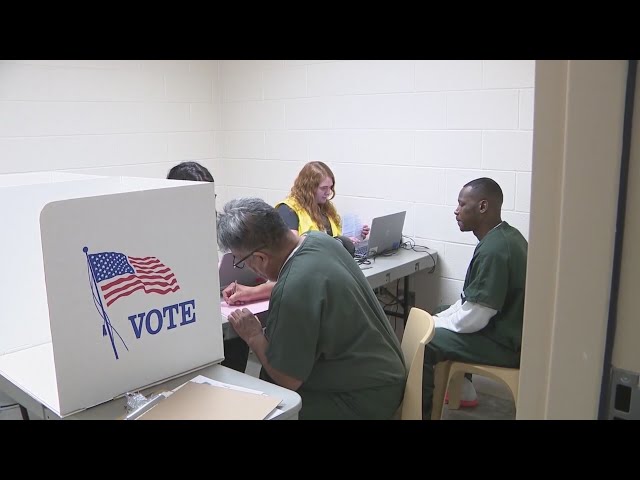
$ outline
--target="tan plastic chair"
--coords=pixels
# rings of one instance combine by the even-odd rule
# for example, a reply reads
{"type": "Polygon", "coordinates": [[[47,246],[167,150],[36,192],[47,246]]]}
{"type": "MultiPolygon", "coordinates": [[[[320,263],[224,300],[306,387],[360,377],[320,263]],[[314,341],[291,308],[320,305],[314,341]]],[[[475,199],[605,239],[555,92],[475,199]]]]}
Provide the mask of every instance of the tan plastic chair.
{"type": "Polygon", "coordinates": [[[459,408],[460,404],[463,378],[465,373],[475,374],[493,379],[506,385],[509,389],[514,399],[517,404],[519,381],[519,369],[498,367],[479,364],[474,364],[459,362],[447,361],[436,364],[434,376],[434,388],[432,408],[432,420],[441,419],[443,411],[445,396],[448,389],[449,397],[448,408],[454,410],[459,408]]]}
{"type": "Polygon", "coordinates": [[[402,352],[406,363],[409,368],[409,372],[404,394],[403,402],[396,416],[403,420],[422,420],[422,380],[425,345],[433,338],[435,331],[435,324],[431,315],[427,312],[414,306],[410,312],[401,343],[402,352]]]}

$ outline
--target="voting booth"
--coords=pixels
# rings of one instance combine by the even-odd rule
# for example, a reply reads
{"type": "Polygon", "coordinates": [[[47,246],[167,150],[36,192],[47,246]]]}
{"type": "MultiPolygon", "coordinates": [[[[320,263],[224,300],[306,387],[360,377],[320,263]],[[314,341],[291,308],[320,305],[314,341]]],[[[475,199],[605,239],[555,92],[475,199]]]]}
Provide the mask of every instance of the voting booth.
{"type": "Polygon", "coordinates": [[[54,412],[62,417],[210,364],[219,363],[223,358],[216,235],[214,183],[121,177],[106,177],[48,172],[0,176],[0,220],[3,226],[0,255],[3,268],[0,283],[0,303],[4,310],[0,318],[0,374],[54,412]]]}

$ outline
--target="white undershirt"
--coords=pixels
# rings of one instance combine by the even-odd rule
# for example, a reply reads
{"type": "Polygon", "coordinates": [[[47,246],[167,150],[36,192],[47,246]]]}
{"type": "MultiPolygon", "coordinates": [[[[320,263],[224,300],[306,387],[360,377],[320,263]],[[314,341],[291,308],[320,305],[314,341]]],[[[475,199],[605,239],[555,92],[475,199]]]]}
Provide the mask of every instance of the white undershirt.
{"type": "Polygon", "coordinates": [[[467,301],[463,304],[460,298],[456,303],[452,305],[446,310],[434,316],[435,326],[453,331],[459,333],[471,333],[476,332],[486,327],[489,321],[497,312],[497,310],[475,303],[467,301]]]}

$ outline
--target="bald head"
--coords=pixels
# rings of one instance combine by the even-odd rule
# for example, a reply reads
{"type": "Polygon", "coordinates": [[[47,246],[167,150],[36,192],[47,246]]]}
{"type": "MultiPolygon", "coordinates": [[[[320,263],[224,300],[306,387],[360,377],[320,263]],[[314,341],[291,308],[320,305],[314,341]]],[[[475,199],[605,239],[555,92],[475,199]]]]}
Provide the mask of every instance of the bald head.
{"type": "Polygon", "coordinates": [[[470,195],[479,201],[482,200],[488,200],[490,209],[496,209],[500,212],[503,201],[503,193],[501,187],[492,178],[483,177],[471,181],[465,184],[463,188],[469,188],[470,195]]]}
{"type": "Polygon", "coordinates": [[[503,195],[500,186],[493,180],[489,178],[483,177],[471,181],[464,185],[460,192],[458,199],[458,206],[454,212],[459,227],[461,231],[472,231],[480,241],[486,233],[501,222],[501,208],[503,200],[503,195]]]}

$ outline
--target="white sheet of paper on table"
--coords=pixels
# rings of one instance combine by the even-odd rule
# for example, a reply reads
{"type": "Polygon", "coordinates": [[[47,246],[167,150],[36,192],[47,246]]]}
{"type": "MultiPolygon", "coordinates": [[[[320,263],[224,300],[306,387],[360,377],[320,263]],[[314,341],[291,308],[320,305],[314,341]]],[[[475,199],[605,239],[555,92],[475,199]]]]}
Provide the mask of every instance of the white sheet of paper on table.
{"type": "Polygon", "coordinates": [[[219,387],[232,389],[249,393],[265,395],[264,392],[239,386],[217,381],[201,375],[199,375],[191,380],[191,382],[198,383],[203,383],[219,387]]]}
{"type": "Polygon", "coordinates": [[[243,310],[241,309],[246,308],[254,314],[254,315],[260,313],[267,311],[269,308],[269,300],[260,301],[239,305],[228,305],[225,301],[221,300],[220,303],[221,308],[221,312],[224,317],[228,317],[230,313],[238,309],[243,310]]]}

